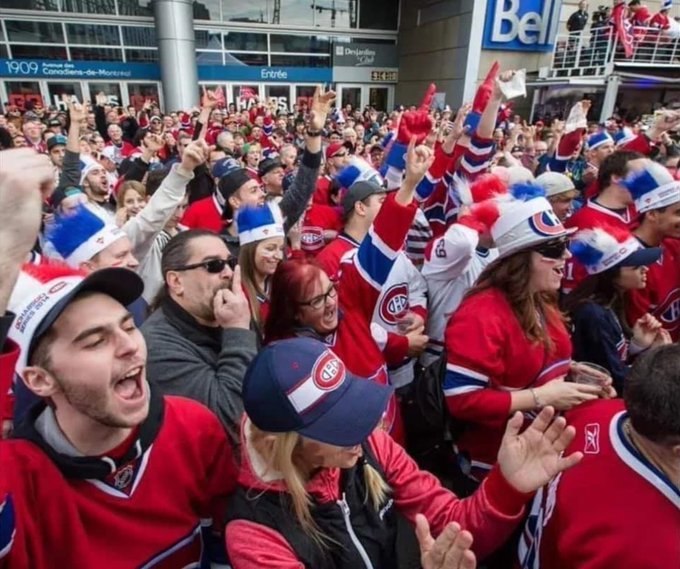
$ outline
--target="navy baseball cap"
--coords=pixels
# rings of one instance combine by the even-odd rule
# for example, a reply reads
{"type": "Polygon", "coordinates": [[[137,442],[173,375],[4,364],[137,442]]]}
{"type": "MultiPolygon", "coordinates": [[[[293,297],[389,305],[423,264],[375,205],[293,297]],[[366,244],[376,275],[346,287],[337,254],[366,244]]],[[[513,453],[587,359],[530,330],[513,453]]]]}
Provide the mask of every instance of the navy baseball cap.
{"type": "Polygon", "coordinates": [[[220,160],[215,163],[212,169],[212,175],[215,180],[219,180],[219,179],[237,169],[241,168],[239,162],[233,158],[228,157],[220,160]]]}
{"type": "Polygon", "coordinates": [[[278,433],[294,431],[310,439],[337,446],[345,447],[354,446],[365,441],[379,423],[387,407],[393,389],[370,380],[357,377],[348,371],[343,361],[321,342],[310,338],[295,338],[276,342],[263,349],[250,364],[244,379],[242,392],[245,411],[253,424],[263,431],[278,433]]]}

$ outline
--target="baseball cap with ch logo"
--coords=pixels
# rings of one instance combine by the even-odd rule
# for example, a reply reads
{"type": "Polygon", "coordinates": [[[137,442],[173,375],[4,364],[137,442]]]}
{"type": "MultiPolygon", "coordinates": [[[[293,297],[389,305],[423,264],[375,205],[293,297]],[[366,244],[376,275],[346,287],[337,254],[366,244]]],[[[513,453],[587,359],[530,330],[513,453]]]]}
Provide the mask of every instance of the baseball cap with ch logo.
{"type": "Polygon", "coordinates": [[[393,391],[391,387],[355,376],[349,372],[340,358],[322,343],[310,338],[294,338],[273,343],[260,352],[250,365],[245,377],[243,387],[244,406],[249,419],[261,430],[276,433],[294,431],[310,439],[333,445],[345,447],[357,445],[364,441],[376,427],[383,415],[393,391]]]}

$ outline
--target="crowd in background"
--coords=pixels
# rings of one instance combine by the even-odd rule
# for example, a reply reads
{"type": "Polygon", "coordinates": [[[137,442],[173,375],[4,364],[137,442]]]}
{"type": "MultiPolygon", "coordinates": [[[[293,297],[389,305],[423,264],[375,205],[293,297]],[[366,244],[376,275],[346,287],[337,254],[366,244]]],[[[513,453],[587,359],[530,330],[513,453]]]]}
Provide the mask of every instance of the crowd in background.
{"type": "Polygon", "coordinates": [[[169,110],[147,100],[142,109],[113,106],[104,92],[90,102],[64,98],[64,109],[6,107],[0,117],[0,312],[0,420],[0,567],[181,567],[201,561],[235,567],[334,567],[525,568],[670,567],[680,563],[680,329],[680,112],[660,108],[650,123],[621,111],[599,125],[584,98],[565,116],[527,119],[515,113],[506,91],[516,74],[493,67],[471,102],[456,110],[432,108],[433,85],[420,105],[386,111],[336,106],[334,93],[323,89],[288,113],[254,97],[242,110],[226,104],[222,90],[202,90],[200,109],[169,110]]]}

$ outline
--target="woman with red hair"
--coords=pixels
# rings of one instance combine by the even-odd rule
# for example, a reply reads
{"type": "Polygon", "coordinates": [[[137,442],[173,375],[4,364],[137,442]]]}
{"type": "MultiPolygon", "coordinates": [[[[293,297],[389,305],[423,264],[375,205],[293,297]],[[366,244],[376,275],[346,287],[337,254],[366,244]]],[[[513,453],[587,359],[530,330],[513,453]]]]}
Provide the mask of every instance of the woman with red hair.
{"type": "MultiPolygon", "coordinates": [[[[334,283],[321,268],[309,261],[292,260],[280,264],[272,279],[270,312],[264,328],[265,343],[297,336],[309,336],[320,340],[333,349],[355,375],[384,384],[388,383],[385,359],[377,343],[386,332],[377,326],[371,326],[371,319],[382,287],[403,244],[418,207],[412,201],[416,187],[427,171],[433,159],[430,149],[423,146],[416,147],[413,139],[408,150],[404,182],[398,191],[386,199],[371,228],[354,256],[342,265],[341,277],[334,283]]],[[[391,431],[395,415],[395,406],[393,400],[388,408],[383,425],[387,431],[391,431]]]]}

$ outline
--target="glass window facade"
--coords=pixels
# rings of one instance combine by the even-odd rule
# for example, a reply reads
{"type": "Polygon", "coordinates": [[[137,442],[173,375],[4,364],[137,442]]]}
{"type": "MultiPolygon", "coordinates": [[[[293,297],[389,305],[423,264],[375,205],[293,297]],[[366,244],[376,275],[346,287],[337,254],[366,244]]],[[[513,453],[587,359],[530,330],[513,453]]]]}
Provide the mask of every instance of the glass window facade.
{"type": "Polygon", "coordinates": [[[101,45],[120,45],[119,27],[118,26],[86,24],[66,24],[67,39],[70,44],[83,44],[100,46],[101,45]]]}
{"type": "Polygon", "coordinates": [[[331,62],[329,57],[323,57],[308,55],[297,55],[271,54],[271,66],[278,67],[331,67],[331,62]]]}
{"type": "Polygon", "coordinates": [[[270,46],[272,52],[295,53],[305,53],[330,54],[330,39],[326,36],[315,36],[293,35],[270,34],[270,46]]]}
{"type": "Polygon", "coordinates": [[[66,12],[70,12],[94,14],[116,14],[116,4],[115,0],[61,0],[62,11],[66,12]]]}
{"type": "Polygon", "coordinates": [[[195,30],[195,34],[196,49],[222,50],[222,32],[218,30],[195,30]]]}
{"type": "Polygon", "coordinates": [[[66,48],[61,46],[20,45],[15,44],[10,46],[11,56],[16,59],[39,59],[62,60],[68,59],[66,48]]]}
{"type": "Polygon", "coordinates": [[[122,50],[113,48],[101,48],[79,47],[70,46],[71,60],[109,61],[122,61],[122,50]]]}
{"type": "Polygon", "coordinates": [[[9,42],[38,43],[64,43],[64,37],[61,23],[24,21],[16,20],[5,20],[8,38],[9,42]]]}
{"type": "Polygon", "coordinates": [[[158,50],[154,49],[129,49],[125,51],[125,57],[126,61],[131,62],[153,63],[159,61],[158,50]]]}
{"type": "Polygon", "coordinates": [[[26,82],[12,81],[6,81],[5,86],[8,97],[8,104],[17,106],[22,110],[26,108],[26,103],[31,102],[39,106],[44,106],[39,83],[30,81],[26,82]]]}
{"type": "Polygon", "coordinates": [[[146,47],[155,48],[157,47],[157,42],[155,28],[151,27],[131,26],[122,26],[122,32],[123,42],[124,46],[146,47]]]}
{"type": "Polygon", "coordinates": [[[224,32],[224,49],[228,51],[250,51],[267,52],[268,50],[267,34],[231,32],[224,32]]]}

